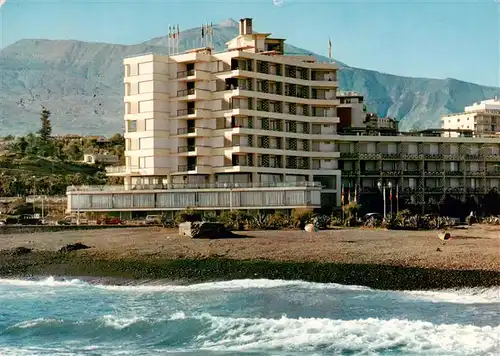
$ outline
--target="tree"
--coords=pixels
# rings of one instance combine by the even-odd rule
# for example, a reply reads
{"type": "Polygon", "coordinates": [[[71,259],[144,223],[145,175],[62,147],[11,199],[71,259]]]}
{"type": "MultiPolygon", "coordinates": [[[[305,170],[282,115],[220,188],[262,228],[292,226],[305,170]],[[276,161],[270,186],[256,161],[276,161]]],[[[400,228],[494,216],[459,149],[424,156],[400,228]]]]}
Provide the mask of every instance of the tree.
{"type": "Polygon", "coordinates": [[[42,143],[47,143],[51,137],[52,131],[51,121],[50,120],[51,112],[44,107],[42,105],[42,110],[40,119],[41,121],[41,127],[38,133],[40,136],[42,143]]]}

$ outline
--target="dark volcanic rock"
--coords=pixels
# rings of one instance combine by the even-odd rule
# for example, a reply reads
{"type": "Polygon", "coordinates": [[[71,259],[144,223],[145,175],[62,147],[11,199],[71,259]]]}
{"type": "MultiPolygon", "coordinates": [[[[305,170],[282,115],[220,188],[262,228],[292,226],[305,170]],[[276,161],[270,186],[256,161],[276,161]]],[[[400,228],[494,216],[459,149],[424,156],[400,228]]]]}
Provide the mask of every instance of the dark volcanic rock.
{"type": "Polygon", "coordinates": [[[32,250],[31,248],[24,247],[20,246],[22,247],[17,247],[13,249],[12,248],[11,254],[17,256],[24,255],[29,253],[33,251],[32,250]]]}
{"type": "Polygon", "coordinates": [[[86,249],[89,249],[90,247],[84,244],[78,242],[76,243],[67,245],[62,247],[59,251],[60,252],[69,252],[86,249]]]}

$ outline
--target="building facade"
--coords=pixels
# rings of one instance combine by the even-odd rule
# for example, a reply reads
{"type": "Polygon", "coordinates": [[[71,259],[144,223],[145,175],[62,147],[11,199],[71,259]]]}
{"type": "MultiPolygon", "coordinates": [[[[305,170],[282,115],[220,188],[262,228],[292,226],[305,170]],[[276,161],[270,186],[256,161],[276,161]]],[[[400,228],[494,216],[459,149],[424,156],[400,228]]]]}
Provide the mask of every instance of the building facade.
{"type": "Polygon", "coordinates": [[[444,135],[451,137],[457,136],[457,131],[461,130],[467,132],[474,136],[483,135],[500,135],[500,101],[498,97],[497,98],[474,103],[473,105],[465,107],[464,112],[448,115],[441,117],[441,122],[443,130],[452,130],[449,132],[445,132],[444,135]]]}
{"type": "Polygon", "coordinates": [[[251,19],[242,19],[240,23],[240,35],[227,43],[227,51],[216,53],[210,48],[202,48],[171,56],[149,54],[124,59],[125,167],[107,167],[108,175],[123,177],[124,186],[68,187],[68,211],[87,212],[175,211],[189,207],[203,210],[254,209],[333,208],[341,205],[341,187],[375,201],[379,182],[398,188],[398,193],[424,208],[430,201],[448,193],[463,197],[467,195],[479,196],[500,185],[500,139],[467,137],[459,130],[455,130],[456,137],[443,137],[441,132],[424,132],[405,135],[397,131],[397,120],[367,116],[361,95],[350,92],[337,92],[337,65],[333,63],[320,63],[310,56],[290,56],[284,54],[284,40],[253,32],[251,19]]]}
{"type": "Polygon", "coordinates": [[[421,205],[423,211],[427,205],[440,200],[443,194],[449,194],[463,200],[468,196],[480,197],[494,188],[500,187],[500,140],[495,138],[482,138],[460,137],[446,138],[435,135],[421,134],[410,135],[378,136],[339,136],[336,141],[340,154],[339,167],[342,172],[342,183],[347,190],[357,190],[359,195],[364,194],[368,196],[380,194],[378,183],[385,185],[391,183],[394,193],[398,188],[398,195],[411,205],[421,205]]]}
{"type": "Polygon", "coordinates": [[[340,89],[337,93],[337,98],[339,101],[339,105],[337,108],[337,112],[339,119],[339,123],[337,126],[338,130],[340,131],[347,128],[361,128],[365,126],[366,110],[363,96],[357,92],[351,91],[340,91],[340,89]]]}
{"type": "Polygon", "coordinates": [[[318,182],[323,187],[320,202],[305,200],[297,206],[339,206],[340,171],[337,166],[338,153],[333,142],[336,134],[338,98],[336,99],[338,66],[334,63],[318,63],[313,56],[290,56],[284,54],[284,40],[271,38],[269,34],[253,33],[252,19],[241,19],[240,24],[240,35],[227,43],[227,51],[215,53],[209,48],[203,48],[172,56],[162,56],[151,54],[125,59],[125,167],[109,167],[107,175],[124,177],[124,191],[158,189],[170,190],[232,187],[236,189],[262,189],[266,187],[289,187],[293,192],[296,187],[313,189],[312,194],[318,189],[313,183],[318,182]]]}

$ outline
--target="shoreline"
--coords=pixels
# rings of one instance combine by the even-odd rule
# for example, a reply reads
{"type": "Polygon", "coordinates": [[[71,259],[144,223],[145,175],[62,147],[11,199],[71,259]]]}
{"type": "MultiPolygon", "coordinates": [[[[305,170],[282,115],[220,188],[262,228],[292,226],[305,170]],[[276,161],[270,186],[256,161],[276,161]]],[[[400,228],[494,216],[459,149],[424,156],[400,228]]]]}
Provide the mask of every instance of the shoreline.
{"type": "Polygon", "coordinates": [[[454,270],[373,264],[362,264],[245,260],[232,260],[220,258],[166,260],[162,259],[151,260],[129,259],[117,260],[99,259],[80,251],[65,253],[43,251],[30,253],[20,256],[13,256],[10,251],[0,251],[0,257],[3,262],[0,267],[0,277],[11,279],[44,278],[50,277],[59,278],[78,278],[88,282],[121,285],[142,283],[155,284],[162,283],[182,285],[187,284],[244,279],[296,280],[320,283],[332,283],[362,286],[380,290],[435,290],[482,287],[500,287],[500,272],[483,270],[454,270]]]}
{"type": "Polygon", "coordinates": [[[0,235],[0,277],[27,278],[34,276],[74,278],[84,276],[106,280],[140,282],[193,283],[240,279],[273,279],[345,284],[390,290],[420,290],[500,286],[500,226],[475,226],[470,228],[450,230],[453,238],[447,241],[439,240],[435,231],[411,231],[356,229],[324,230],[314,233],[296,230],[270,231],[248,231],[237,233],[237,238],[205,240],[178,236],[178,229],[146,228],[116,228],[28,233],[24,232],[0,235]],[[80,243],[90,248],[75,251],[58,252],[62,247],[80,243]]]}

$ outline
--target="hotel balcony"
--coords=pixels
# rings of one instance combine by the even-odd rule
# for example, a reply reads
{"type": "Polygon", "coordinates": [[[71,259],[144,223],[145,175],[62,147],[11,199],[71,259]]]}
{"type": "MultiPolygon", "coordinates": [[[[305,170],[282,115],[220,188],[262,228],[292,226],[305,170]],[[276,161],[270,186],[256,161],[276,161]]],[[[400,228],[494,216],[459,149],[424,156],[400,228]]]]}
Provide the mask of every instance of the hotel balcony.
{"type": "Polygon", "coordinates": [[[212,146],[193,145],[189,145],[191,146],[179,146],[177,152],[177,156],[207,156],[211,155],[212,146]]]}
{"type": "Polygon", "coordinates": [[[222,183],[211,185],[190,185],[186,184],[176,185],[133,186],[126,190],[124,186],[98,186],[68,187],[67,192],[68,203],[67,208],[68,213],[75,212],[90,212],[163,211],[176,211],[191,208],[201,210],[227,210],[232,208],[245,210],[311,208],[321,208],[321,184],[311,182],[301,182],[297,183],[236,184],[232,186],[222,183]]]}
{"type": "Polygon", "coordinates": [[[177,72],[177,80],[182,81],[211,80],[212,78],[212,74],[208,71],[200,70],[196,69],[192,69],[192,70],[181,71],[177,72]]]}
{"type": "Polygon", "coordinates": [[[109,167],[105,167],[107,177],[108,176],[122,176],[128,173],[128,167],[126,166],[107,166],[109,167]]]}
{"type": "Polygon", "coordinates": [[[212,171],[212,166],[210,165],[194,164],[191,164],[187,165],[179,165],[178,168],[178,173],[206,174],[210,174],[212,171]]]}
{"type": "Polygon", "coordinates": [[[171,171],[167,168],[162,167],[160,168],[140,168],[136,166],[110,166],[105,168],[107,176],[115,176],[119,177],[119,176],[142,175],[151,175],[158,174],[162,175],[169,174],[171,171]]]}
{"type": "Polygon", "coordinates": [[[179,100],[195,100],[193,101],[202,100],[210,100],[212,99],[211,95],[211,91],[205,89],[195,88],[190,88],[192,89],[188,89],[178,90],[176,99],[179,100]]]}
{"type": "Polygon", "coordinates": [[[177,110],[177,114],[176,118],[179,119],[203,118],[211,117],[211,111],[206,109],[196,108],[187,108],[185,109],[181,109],[177,110]]]}
{"type": "Polygon", "coordinates": [[[182,137],[196,137],[194,136],[203,137],[208,137],[212,135],[212,130],[211,128],[201,127],[188,127],[184,128],[178,128],[177,131],[177,135],[175,136],[182,137]]]}

